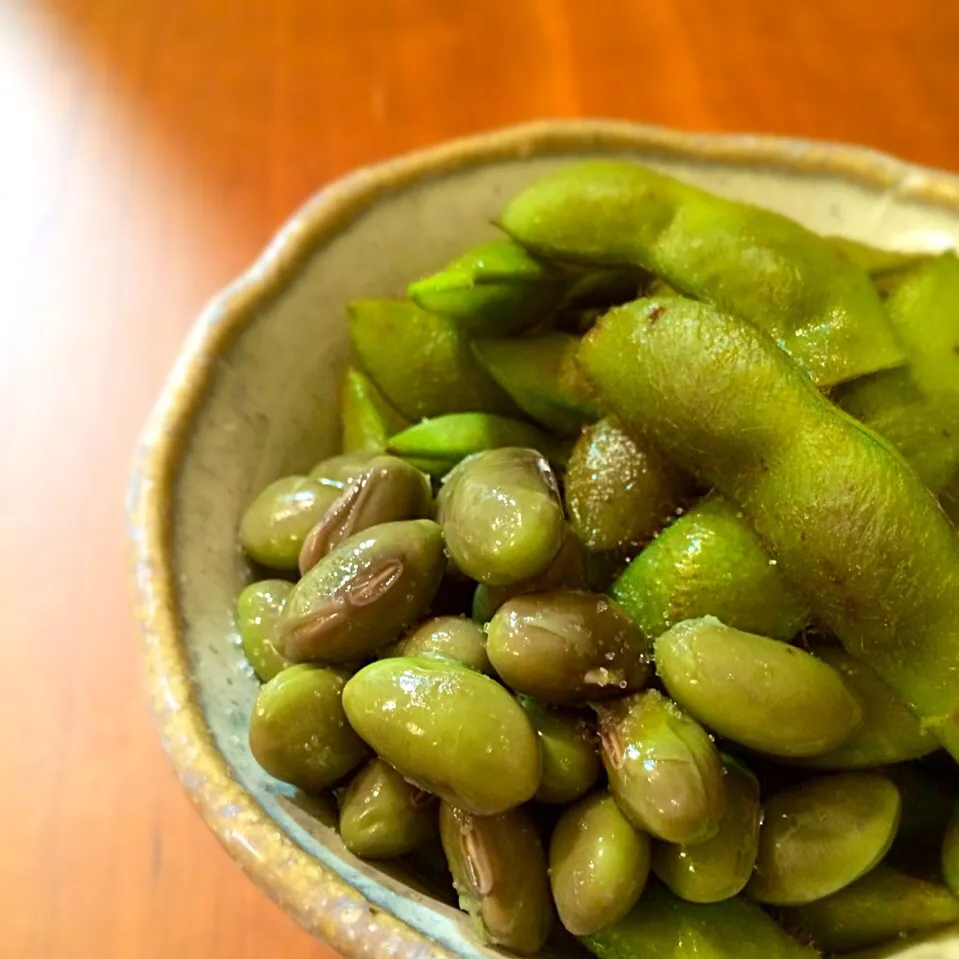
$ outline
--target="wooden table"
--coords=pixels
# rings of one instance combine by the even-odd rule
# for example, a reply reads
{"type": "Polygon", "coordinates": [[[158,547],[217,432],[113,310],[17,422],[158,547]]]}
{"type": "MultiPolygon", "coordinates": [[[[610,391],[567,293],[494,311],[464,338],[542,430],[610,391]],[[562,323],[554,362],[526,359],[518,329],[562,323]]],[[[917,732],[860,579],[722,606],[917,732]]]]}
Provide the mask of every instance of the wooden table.
{"type": "Polygon", "coordinates": [[[848,2],[809,0],[581,0],[182,0],[0,0],[0,290],[0,495],[0,615],[5,689],[0,699],[2,955],[12,957],[121,957],[125,959],[295,959],[326,954],[248,882],[216,844],[179,790],[155,740],[141,685],[138,640],[129,610],[122,509],[127,467],[137,432],[195,314],[208,297],[249,262],[291,210],[322,183],[360,164],[456,135],[536,117],[602,115],[705,130],[748,130],[857,141],[924,163],[959,170],[959,5],[935,0],[848,2]]]}

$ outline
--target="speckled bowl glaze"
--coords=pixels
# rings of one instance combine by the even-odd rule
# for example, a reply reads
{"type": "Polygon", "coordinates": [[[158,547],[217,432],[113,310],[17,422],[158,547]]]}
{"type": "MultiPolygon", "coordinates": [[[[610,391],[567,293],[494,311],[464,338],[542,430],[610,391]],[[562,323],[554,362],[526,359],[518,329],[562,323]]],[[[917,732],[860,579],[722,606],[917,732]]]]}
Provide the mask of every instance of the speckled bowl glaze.
{"type": "MultiPolygon", "coordinates": [[[[337,389],[348,351],[344,306],[351,298],[399,295],[409,280],[436,268],[463,249],[496,234],[491,222],[506,198],[560,164],[595,156],[630,156],[720,193],[775,208],[821,231],[906,249],[942,248],[959,242],[959,178],[918,168],[861,148],[763,137],[698,135],[604,121],[549,121],[457,141],[353,173],[319,192],[289,221],[259,260],[209,305],[196,324],[152,414],[137,455],[129,502],[129,524],[137,609],[144,636],[149,690],[160,736],[181,781],[204,818],[242,869],[308,930],[350,957],[475,957],[500,954],[476,942],[461,914],[410,876],[362,863],[345,850],[332,827],[332,811],[268,777],[251,758],[245,728],[258,685],[241,654],[233,614],[235,597],[252,573],[236,542],[238,518],[256,490],[282,474],[301,471],[338,448],[337,389]]],[[[959,958],[959,941],[945,937],[901,951],[914,959],[959,958]]],[[[550,952],[566,951],[561,940],[550,952]]]]}

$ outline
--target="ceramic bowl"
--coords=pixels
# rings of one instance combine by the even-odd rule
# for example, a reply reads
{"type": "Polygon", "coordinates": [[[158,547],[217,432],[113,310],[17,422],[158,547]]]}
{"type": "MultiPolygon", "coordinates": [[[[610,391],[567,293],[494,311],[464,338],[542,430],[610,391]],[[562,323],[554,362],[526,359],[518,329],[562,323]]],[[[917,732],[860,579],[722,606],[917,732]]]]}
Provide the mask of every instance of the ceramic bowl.
{"type": "MultiPolygon", "coordinates": [[[[462,915],[415,876],[362,863],[346,851],[332,827],[332,811],[266,776],[250,756],[245,729],[258,686],[241,653],[233,615],[235,597],[252,573],[236,542],[237,521],[254,492],[279,475],[305,471],[320,457],[337,451],[337,387],[349,353],[343,307],[350,299],[399,295],[408,281],[440,266],[461,250],[496,234],[490,223],[506,199],[540,176],[567,162],[598,156],[633,157],[722,194],[778,209],[819,231],[907,249],[943,248],[959,242],[959,178],[905,164],[862,148],[763,137],[696,135],[612,122],[540,122],[439,146],[357,172],[323,189],[295,214],[256,263],[212,302],[197,322],[153,412],[140,446],[131,487],[129,521],[138,615],[144,634],[150,695],[162,743],[195,805],[240,867],[304,927],[348,957],[480,957],[498,953],[476,942],[462,915]]],[[[959,955],[959,945],[937,942],[908,952],[917,959],[959,955]]]]}

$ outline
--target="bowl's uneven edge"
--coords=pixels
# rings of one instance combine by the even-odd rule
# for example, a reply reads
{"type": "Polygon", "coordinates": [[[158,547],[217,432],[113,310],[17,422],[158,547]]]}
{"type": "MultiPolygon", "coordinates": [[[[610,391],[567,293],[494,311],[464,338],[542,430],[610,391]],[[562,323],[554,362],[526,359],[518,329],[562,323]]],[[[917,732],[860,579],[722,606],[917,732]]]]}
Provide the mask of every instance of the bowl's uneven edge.
{"type": "Polygon", "coordinates": [[[306,929],[348,957],[439,957],[451,959],[452,954],[396,918],[379,909],[284,834],[238,782],[233,779],[206,726],[181,639],[171,541],[173,493],[185,443],[214,378],[215,363],[257,309],[290,276],[306,253],[386,192],[452,169],[501,159],[575,150],[633,148],[674,156],[744,165],[766,165],[793,172],[837,175],[921,203],[959,211],[959,177],[910,165],[865,148],[758,136],[694,134],[611,121],[540,121],[452,142],[357,171],[316,194],[279,233],[258,261],[203,310],[153,411],[138,448],[129,490],[128,525],[137,617],[145,642],[147,675],[152,707],[163,745],[184,787],[212,830],[247,874],[306,929]]]}

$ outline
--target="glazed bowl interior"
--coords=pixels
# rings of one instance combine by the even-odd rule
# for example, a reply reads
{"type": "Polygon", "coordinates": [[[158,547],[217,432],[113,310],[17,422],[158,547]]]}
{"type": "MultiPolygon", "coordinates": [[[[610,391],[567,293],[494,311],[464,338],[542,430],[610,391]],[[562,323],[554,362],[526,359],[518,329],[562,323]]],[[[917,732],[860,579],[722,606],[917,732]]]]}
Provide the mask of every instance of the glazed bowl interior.
{"type": "MultiPolygon", "coordinates": [[[[435,269],[465,248],[497,234],[492,222],[508,197],[558,166],[589,157],[619,155],[640,160],[712,190],[779,210],[820,231],[908,249],[942,248],[959,240],[959,191],[953,178],[906,166],[864,150],[752,138],[690,136],[609,123],[541,124],[462,142],[361,172],[320,194],[298,214],[257,265],[209,308],[195,331],[147,429],[133,486],[131,524],[140,610],[146,635],[152,694],[160,731],[178,773],[208,821],[243,867],[305,926],[352,956],[391,952],[477,956],[497,952],[479,944],[450,900],[431,895],[431,862],[412,872],[362,863],[347,852],[335,834],[332,809],[270,778],[254,763],[247,744],[247,724],[258,685],[242,656],[234,620],[234,599],[254,573],[235,541],[238,518],[255,493],[275,477],[308,470],[319,458],[338,451],[337,390],[349,353],[344,307],[352,299],[402,295],[408,280],[435,269]]],[[[922,956],[959,955],[941,942],[922,956]]],[[[560,938],[548,948],[553,953],[580,948],[560,938]]]]}

